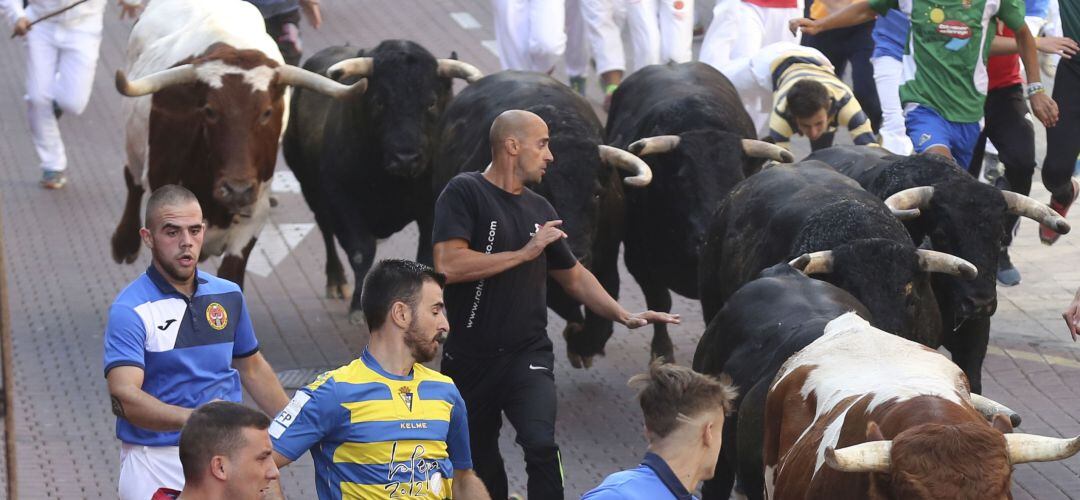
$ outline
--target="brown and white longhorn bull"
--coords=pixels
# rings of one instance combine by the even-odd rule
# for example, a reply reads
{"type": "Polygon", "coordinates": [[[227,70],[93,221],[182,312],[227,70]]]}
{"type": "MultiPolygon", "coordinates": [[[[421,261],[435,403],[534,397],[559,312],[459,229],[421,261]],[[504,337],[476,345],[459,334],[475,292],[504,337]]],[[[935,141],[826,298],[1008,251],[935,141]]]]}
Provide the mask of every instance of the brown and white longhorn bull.
{"type": "Polygon", "coordinates": [[[202,256],[224,255],[218,275],[242,285],[247,258],[269,214],[269,181],[273,173],[288,102],[287,87],[299,86],[339,97],[363,90],[363,83],[348,87],[325,77],[285,64],[275,43],[266,33],[262,18],[255,6],[239,0],[155,0],[146,9],[129,37],[127,71],[117,71],[116,84],[119,93],[136,99],[124,100],[122,108],[126,125],[126,164],[124,174],[128,192],[124,213],[112,237],[112,256],[119,263],[133,263],[139,251],[140,206],[143,193],[166,184],[181,184],[193,191],[199,200],[208,225],[202,256]]]}
{"type": "Polygon", "coordinates": [[[1003,408],[970,393],[967,379],[957,366],[936,351],[876,329],[852,312],[830,321],[823,336],[788,359],[777,375],[767,395],[763,455],[768,499],[850,498],[897,499],[1009,499],[1012,466],[1018,463],[1061,460],[1080,451],[1080,437],[1065,439],[1012,433],[1012,425],[1004,412],[986,416],[1003,408]]]}

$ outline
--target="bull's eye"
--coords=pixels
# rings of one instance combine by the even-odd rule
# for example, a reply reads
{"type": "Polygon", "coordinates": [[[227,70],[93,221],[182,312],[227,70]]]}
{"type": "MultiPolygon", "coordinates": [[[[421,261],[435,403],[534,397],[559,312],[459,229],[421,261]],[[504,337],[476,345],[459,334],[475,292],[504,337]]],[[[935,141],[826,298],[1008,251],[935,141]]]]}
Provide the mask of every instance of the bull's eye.
{"type": "Polygon", "coordinates": [[[273,112],[273,108],[267,108],[262,114],[260,117],[260,121],[261,123],[265,123],[269,121],[272,116],[273,112]]]}
{"type": "Polygon", "coordinates": [[[208,105],[203,107],[203,112],[205,117],[208,121],[212,122],[216,121],[218,116],[216,111],[208,105]]]}

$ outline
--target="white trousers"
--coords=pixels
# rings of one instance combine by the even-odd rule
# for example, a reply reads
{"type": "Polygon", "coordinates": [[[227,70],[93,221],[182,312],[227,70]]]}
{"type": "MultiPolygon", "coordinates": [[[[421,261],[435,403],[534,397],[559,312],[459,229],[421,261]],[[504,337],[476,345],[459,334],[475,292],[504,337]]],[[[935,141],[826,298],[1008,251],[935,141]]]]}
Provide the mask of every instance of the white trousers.
{"type": "MultiPolygon", "coordinates": [[[[578,2],[586,30],[587,39],[596,65],[596,70],[598,74],[614,71],[626,71],[626,60],[622,37],[621,28],[626,22],[627,16],[625,0],[567,0],[567,9],[571,8],[571,3],[578,2]]],[[[570,57],[568,52],[568,66],[570,57]]]]}
{"type": "Polygon", "coordinates": [[[874,69],[874,78],[882,112],[882,123],[879,130],[882,140],[882,146],[890,152],[900,155],[910,155],[913,151],[913,146],[910,139],[906,133],[905,121],[899,91],[902,79],[903,63],[895,58],[884,56],[870,59],[874,69]]]}
{"type": "Polygon", "coordinates": [[[565,0],[493,0],[494,14],[494,27],[498,55],[503,69],[541,72],[546,73],[552,71],[563,55],[566,48],[565,19],[565,0]]]}
{"type": "Polygon", "coordinates": [[[578,76],[585,77],[588,73],[588,65],[590,57],[590,51],[585,23],[582,15],[581,0],[565,0],[565,7],[566,11],[565,18],[565,31],[567,39],[565,54],[565,63],[568,76],[573,77],[578,76]]]}
{"type": "Polygon", "coordinates": [[[168,488],[181,491],[185,483],[183,470],[179,457],[179,450],[178,446],[152,447],[123,443],[121,449],[121,466],[118,491],[120,500],[149,500],[159,488],[168,488]]]}
{"type": "Polygon", "coordinates": [[[633,50],[633,72],[648,65],[672,62],[680,63],[690,61],[692,57],[693,25],[693,0],[627,0],[627,19],[633,50]]]}
{"type": "Polygon", "coordinates": [[[788,28],[788,21],[803,16],[804,0],[798,0],[798,8],[765,8],[739,0],[718,0],[713,12],[713,17],[702,43],[699,60],[721,70],[729,61],[755,55],[762,47],[778,42],[788,42],[799,43],[801,35],[792,35],[788,28]]]}
{"type": "Polygon", "coordinates": [[[42,169],[61,172],[66,169],[67,161],[64,145],[53,109],[54,102],[66,113],[73,115],[81,114],[87,105],[90,96],[101,39],[100,30],[81,30],[46,21],[34,26],[25,37],[27,56],[26,99],[29,124],[35,149],[42,169]]]}

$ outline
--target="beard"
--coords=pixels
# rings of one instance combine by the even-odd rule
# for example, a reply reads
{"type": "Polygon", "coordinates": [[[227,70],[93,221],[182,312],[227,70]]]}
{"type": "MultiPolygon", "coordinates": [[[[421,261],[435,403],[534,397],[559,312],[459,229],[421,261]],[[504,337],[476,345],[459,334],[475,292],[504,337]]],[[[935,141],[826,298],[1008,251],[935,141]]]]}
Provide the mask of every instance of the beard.
{"type": "Polygon", "coordinates": [[[413,358],[418,363],[426,363],[435,359],[438,351],[439,343],[432,340],[431,336],[424,334],[417,323],[416,317],[414,318],[404,333],[404,343],[409,348],[413,358]]]}

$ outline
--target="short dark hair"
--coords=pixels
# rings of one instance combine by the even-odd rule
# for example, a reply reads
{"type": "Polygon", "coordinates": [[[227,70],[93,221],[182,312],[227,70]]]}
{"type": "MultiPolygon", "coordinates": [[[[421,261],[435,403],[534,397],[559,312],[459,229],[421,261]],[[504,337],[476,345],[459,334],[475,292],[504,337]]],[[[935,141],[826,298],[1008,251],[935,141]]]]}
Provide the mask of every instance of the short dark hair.
{"type": "Polygon", "coordinates": [[[641,385],[638,399],[643,412],[646,428],[661,438],[665,437],[677,428],[679,414],[692,418],[701,412],[722,409],[726,415],[731,411],[734,400],[737,396],[737,389],[731,385],[729,380],[719,380],[713,377],[699,373],[689,368],[656,360],[650,365],[648,373],[636,375],[629,380],[628,385],[641,385]]]}
{"type": "Polygon", "coordinates": [[[787,92],[787,108],[790,113],[797,118],[807,118],[811,117],[822,109],[828,110],[830,103],[830,95],[823,84],[810,78],[804,78],[795,82],[787,92]]]}
{"type": "Polygon", "coordinates": [[[155,189],[149,198],[146,206],[144,215],[145,227],[152,230],[152,220],[163,206],[174,206],[193,202],[198,203],[197,197],[189,190],[183,186],[172,184],[168,184],[155,189]]]}
{"type": "Polygon", "coordinates": [[[365,278],[362,290],[361,307],[370,330],[378,329],[384,324],[393,304],[400,301],[409,305],[414,311],[418,304],[418,296],[424,281],[433,281],[443,288],[446,284],[446,277],[429,266],[412,261],[400,259],[387,259],[379,262],[372,268],[365,278]]]}
{"type": "Polygon", "coordinates": [[[190,416],[181,431],[179,442],[179,455],[186,483],[193,484],[201,480],[213,456],[227,456],[244,446],[243,429],[250,428],[266,430],[272,422],[264,413],[237,403],[222,401],[215,401],[197,408],[190,416]]]}

